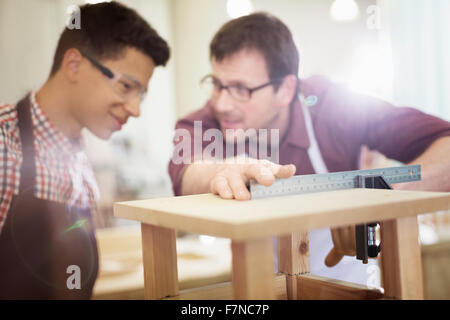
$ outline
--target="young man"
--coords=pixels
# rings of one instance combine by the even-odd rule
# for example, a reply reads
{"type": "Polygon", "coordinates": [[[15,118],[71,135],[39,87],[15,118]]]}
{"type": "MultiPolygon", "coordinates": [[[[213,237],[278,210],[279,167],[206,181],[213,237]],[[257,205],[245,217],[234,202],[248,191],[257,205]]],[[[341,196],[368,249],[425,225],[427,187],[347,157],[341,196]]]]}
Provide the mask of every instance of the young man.
{"type": "Polygon", "coordinates": [[[100,138],[107,139],[124,125],[130,117],[138,117],[140,105],[155,67],[167,63],[170,52],[167,44],[149,24],[134,11],[116,2],[93,5],[85,5],[80,8],[81,29],[65,29],[60,37],[49,78],[39,91],[30,93],[15,105],[2,105],[0,109],[0,299],[89,299],[98,273],[98,255],[91,214],[94,209],[98,193],[92,170],[83,151],[81,132],[84,127],[100,138]]]}
{"type": "MultiPolygon", "coordinates": [[[[270,141],[278,144],[279,164],[259,159],[247,164],[236,161],[213,161],[208,163],[172,161],[180,157],[176,152],[168,167],[175,194],[179,195],[212,192],[226,199],[248,200],[250,195],[246,185],[251,178],[264,185],[269,185],[277,178],[287,178],[293,175],[333,172],[358,169],[360,147],[365,145],[403,163],[422,163],[422,179],[421,183],[401,184],[398,188],[450,191],[450,123],[411,108],[399,108],[378,99],[351,93],[321,77],[298,80],[299,54],[288,29],[278,18],[262,13],[256,13],[227,22],[216,34],[210,45],[212,73],[201,82],[211,87],[212,96],[203,108],[178,121],[176,128],[185,129],[194,137],[194,121],[202,121],[203,131],[213,128],[220,129],[225,137],[224,144],[243,143],[246,136],[228,129],[279,129],[279,141],[270,141]]],[[[310,232],[310,253],[311,273],[366,284],[368,266],[347,255],[355,255],[354,227],[344,228],[317,230],[310,232]]],[[[209,144],[203,142],[203,150],[209,144]]],[[[243,156],[236,153],[236,146],[234,156],[243,156]]]]}

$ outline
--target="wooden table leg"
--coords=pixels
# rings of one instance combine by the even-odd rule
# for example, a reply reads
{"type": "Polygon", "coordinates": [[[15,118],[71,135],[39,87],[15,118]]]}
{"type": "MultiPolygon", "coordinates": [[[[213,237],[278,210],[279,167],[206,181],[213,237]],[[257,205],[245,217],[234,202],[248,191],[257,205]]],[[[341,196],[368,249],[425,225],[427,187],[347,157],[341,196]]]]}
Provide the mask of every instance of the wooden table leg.
{"type": "Polygon", "coordinates": [[[232,278],[234,299],[275,299],[274,267],[273,246],[273,241],[272,236],[260,239],[252,239],[244,241],[232,241],[231,245],[232,253],[232,278]]]}
{"type": "Polygon", "coordinates": [[[423,299],[423,278],[422,269],[421,252],[418,235],[418,226],[417,217],[413,216],[386,221],[381,223],[381,234],[382,258],[381,262],[382,266],[382,276],[385,296],[397,299],[423,299]]]}
{"type": "Polygon", "coordinates": [[[177,258],[176,247],[176,234],[175,230],[141,223],[142,240],[144,275],[145,299],[159,299],[165,297],[177,295],[179,291],[178,286],[177,258]]]}
{"type": "Polygon", "coordinates": [[[287,295],[289,300],[298,300],[297,293],[298,293],[297,286],[297,275],[302,274],[306,274],[310,272],[309,253],[309,241],[308,232],[296,232],[278,237],[278,271],[286,275],[286,285],[287,295]]]}

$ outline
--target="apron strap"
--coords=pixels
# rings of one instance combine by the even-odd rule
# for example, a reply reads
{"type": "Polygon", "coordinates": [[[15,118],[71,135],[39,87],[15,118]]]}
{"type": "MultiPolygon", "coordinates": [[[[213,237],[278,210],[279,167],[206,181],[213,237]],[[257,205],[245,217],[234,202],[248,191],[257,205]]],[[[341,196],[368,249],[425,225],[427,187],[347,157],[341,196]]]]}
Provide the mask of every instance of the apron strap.
{"type": "Polygon", "coordinates": [[[20,177],[19,194],[24,193],[28,188],[32,188],[34,191],[36,180],[36,170],[35,157],[34,138],[32,121],[31,110],[31,97],[29,93],[25,98],[18,102],[17,107],[18,119],[18,123],[20,134],[22,153],[22,162],[20,172],[20,177]]]}
{"type": "Polygon", "coordinates": [[[316,174],[329,173],[319,147],[314,131],[313,125],[307,101],[309,97],[305,100],[305,99],[302,93],[300,97],[302,107],[304,115],[306,129],[308,134],[308,137],[310,142],[310,146],[307,152],[310,159],[312,165],[316,174]]]}

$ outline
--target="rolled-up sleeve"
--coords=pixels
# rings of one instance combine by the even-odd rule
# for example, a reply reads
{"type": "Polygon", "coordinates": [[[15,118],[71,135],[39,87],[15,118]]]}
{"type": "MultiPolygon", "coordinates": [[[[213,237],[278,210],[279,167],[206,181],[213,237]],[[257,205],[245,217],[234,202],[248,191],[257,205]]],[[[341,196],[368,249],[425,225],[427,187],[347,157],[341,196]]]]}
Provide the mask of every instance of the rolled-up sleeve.
{"type": "MultiPolygon", "coordinates": [[[[187,161],[180,162],[175,160],[175,158],[182,157],[185,155],[176,154],[177,150],[175,147],[172,157],[169,162],[168,167],[168,172],[172,182],[172,188],[175,196],[181,195],[182,178],[184,171],[188,165],[187,161]]],[[[179,143],[182,143],[182,138],[177,139],[176,134],[177,131],[184,129],[193,137],[194,132],[193,129],[193,122],[186,119],[181,119],[183,120],[178,121],[175,128],[175,134],[173,142],[175,146],[179,143]]]]}
{"type": "Polygon", "coordinates": [[[436,140],[445,136],[450,136],[450,122],[410,107],[400,107],[383,100],[373,97],[354,93],[342,87],[337,86],[325,94],[323,98],[329,102],[322,104],[326,107],[319,111],[324,120],[328,132],[327,136],[334,140],[334,144],[341,144],[345,150],[359,150],[360,145],[367,145],[370,149],[377,150],[389,158],[405,163],[412,161],[419,156],[436,140]]]}
{"type": "Polygon", "coordinates": [[[176,124],[175,129],[175,133],[173,142],[175,147],[172,157],[169,162],[168,167],[168,172],[172,182],[172,188],[176,197],[182,195],[181,189],[183,176],[184,172],[190,163],[194,160],[195,154],[194,152],[202,152],[204,148],[208,145],[209,141],[203,141],[203,132],[211,128],[218,128],[218,124],[214,118],[211,112],[210,106],[207,103],[204,107],[179,120],[176,124]],[[195,133],[195,121],[201,121],[201,135],[196,137],[195,133]],[[182,148],[176,148],[180,143],[184,143],[185,146],[189,145],[190,147],[189,152],[184,153],[182,148]],[[198,151],[194,147],[194,139],[201,139],[201,147],[198,151]],[[185,136],[189,135],[190,142],[184,141],[185,136]]]}

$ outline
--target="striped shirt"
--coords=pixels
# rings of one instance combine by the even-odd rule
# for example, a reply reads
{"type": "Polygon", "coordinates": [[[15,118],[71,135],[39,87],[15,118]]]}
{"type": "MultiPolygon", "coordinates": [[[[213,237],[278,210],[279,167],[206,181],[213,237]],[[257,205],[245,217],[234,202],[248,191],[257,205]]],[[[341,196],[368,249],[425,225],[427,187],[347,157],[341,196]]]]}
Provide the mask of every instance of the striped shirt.
{"type": "MultiPolygon", "coordinates": [[[[96,209],[96,203],[99,197],[99,193],[92,169],[83,150],[83,141],[82,137],[70,140],[59,131],[49,120],[42,109],[36,101],[35,93],[31,91],[31,113],[34,137],[36,173],[36,181],[34,193],[36,198],[57,202],[85,209],[89,208],[93,214],[96,209]]],[[[18,123],[18,117],[16,105],[0,105],[0,234],[14,195],[18,195],[20,178],[20,171],[22,160],[21,144],[18,123]]]]}

